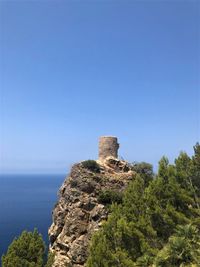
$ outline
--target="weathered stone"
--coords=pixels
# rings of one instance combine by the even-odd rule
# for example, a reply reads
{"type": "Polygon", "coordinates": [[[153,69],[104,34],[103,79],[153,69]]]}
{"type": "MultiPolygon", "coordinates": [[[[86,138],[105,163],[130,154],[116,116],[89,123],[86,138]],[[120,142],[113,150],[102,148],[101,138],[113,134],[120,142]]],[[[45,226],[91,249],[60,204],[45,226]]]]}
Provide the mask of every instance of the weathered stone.
{"type": "Polygon", "coordinates": [[[85,266],[88,254],[88,247],[92,234],[100,228],[103,222],[107,219],[108,211],[104,205],[98,202],[98,197],[101,191],[108,190],[113,190],[116,192],[120,192],[124,190],[128,183],[133,178],[134,174],[130,169],[127,162],[110,157],[103,162],[99,162],[100,166],[100,173],[93,173],[85,168],[81,163],[74,165],[68,178],[66,178],[59,191],[59,198],[58,202],[55,206],[53,213],[53,222],[49,230],[50,246],[50,251],[55,252],[55,261],[53,267],[78,267],[85,266]]]}
{"type": "Polygon", "coordinates": [[[99,140],[99,159],[100,161],[104,161],[106,158],[112,156],[110,157],[118,158],[118,154],[119,144],[118,145],[117,137],[109,136],[101,136],[99,140]]]}

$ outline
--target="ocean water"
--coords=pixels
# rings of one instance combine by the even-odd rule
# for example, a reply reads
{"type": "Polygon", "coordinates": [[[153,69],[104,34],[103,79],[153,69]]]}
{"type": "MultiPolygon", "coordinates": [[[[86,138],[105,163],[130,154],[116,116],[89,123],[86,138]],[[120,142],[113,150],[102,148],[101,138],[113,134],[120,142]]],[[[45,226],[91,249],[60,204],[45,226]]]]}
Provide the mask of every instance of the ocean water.
{"type": "Polygon", "coordinates": [[[58,190],[65,178],[65,175],[58,175],[54,174],[46,175],[26,175],[0,175],[0,256],[7,251],[8,246],[16,236],[19,236],[23,230],[31,231],[36,227],[43,237],[48,247],[48,229],[52,221],[52,211],[57,199],[57,194],[58,190]]]}

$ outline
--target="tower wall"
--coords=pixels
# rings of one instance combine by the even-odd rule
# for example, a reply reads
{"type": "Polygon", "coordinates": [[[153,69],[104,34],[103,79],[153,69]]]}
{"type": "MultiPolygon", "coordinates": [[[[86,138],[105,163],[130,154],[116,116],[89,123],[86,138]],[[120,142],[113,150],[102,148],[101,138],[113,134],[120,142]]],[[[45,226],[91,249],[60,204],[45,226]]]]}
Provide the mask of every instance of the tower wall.
{"type": "Polygon", "coordinates": [[[99,140],[99,160],[103,160],[111,156],[115,158],[118,158],[118,150],[119,146],[118,142],[117,137],[109,136],[101,136],[99,140]]]}

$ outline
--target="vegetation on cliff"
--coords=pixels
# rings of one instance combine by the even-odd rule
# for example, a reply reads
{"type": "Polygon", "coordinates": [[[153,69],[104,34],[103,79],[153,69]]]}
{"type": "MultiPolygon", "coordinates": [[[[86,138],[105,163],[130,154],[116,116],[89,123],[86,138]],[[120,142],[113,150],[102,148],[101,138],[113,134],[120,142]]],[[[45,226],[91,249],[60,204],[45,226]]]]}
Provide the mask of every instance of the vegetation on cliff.
{"type": "Polygon", "coordinates": [[[175,160],[175,164],[171,165],[166,157],[162,158],[159,163],[158,175],[153,179],[153,175],[150,166],[142,164],[144,168],[140,165],[133,165],[138,174],[136,177],[129,185],[123,196],[122,203],[113,203],[112,207],[112,211],[107,221],[103,225],[100,231],[94,234],[90,248],[90,254],[87,261],[87,267],[109,267],[158,266],[162,267],[175,266],[200,266],[200,211],[199,207],[200,201],[200,145],[196,144],[194,148],[194,155],[191,159],[186,153],[180,153],[179,157],[175,160]]]}
{"type": "Polygon", "coordinates": [[[45,243],[43,239],[41,234],[38,233],[37,229],[33,229],[35,230],[32,232],[23,231],[19,237],[14,239],[13,241],[8,248],[7,252],[6,254],[2,256],[2,267],[52,267],[52,266],[54,262],[54,253],[48,252],[48,258],[45,252],[45,243]]]}
{"type": "Polygon", "coordinates": [[[87,161],[83,161],[82,164],[85,168],[94,172],[99,173],[100,171],[100,167],[98,163],[94,160],[85,160],[87,161]]]}
{"type": "Polygon", "coordinates": [[[40,267],[44,266],[45,246],[45,244],[41,236],[36,229],[32,232],[23,231],[21,235],[17,238],[16,237],[8,248],[7,254],[2,256],[2,267],[40,267]]]}

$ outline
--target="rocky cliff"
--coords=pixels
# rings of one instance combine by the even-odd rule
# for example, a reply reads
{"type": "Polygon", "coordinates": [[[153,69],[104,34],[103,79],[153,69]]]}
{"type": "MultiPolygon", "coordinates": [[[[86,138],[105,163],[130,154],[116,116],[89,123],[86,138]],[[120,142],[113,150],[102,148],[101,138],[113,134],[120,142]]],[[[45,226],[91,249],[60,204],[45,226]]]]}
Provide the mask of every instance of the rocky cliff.
{"type": "Polygon", "coordinates": [[[117,196],[124,190],[128,183],[133,177],[134,174],[131,170],[127,162],[118,160],[111,157],[102,162],[98,162],[97,168],[94,168],[88,165],[84,162],[76,164],[73,166],[69,175],[65,180],[59,191],[59,199],[53,211],[53,222],[49,230],[50,246],[50,251],[55,252],[55,258],[54,267],[64,267],[69,266],[77,267],[84,266],[88,255],[88,249],[89,241],[93,233],[98,230],[102,223],[108,217],[108,210],[104,202],[100,197],[106,192],[114,192],[117,196]]]}

